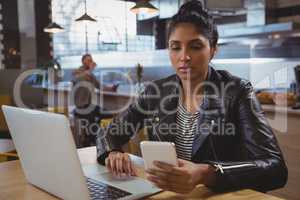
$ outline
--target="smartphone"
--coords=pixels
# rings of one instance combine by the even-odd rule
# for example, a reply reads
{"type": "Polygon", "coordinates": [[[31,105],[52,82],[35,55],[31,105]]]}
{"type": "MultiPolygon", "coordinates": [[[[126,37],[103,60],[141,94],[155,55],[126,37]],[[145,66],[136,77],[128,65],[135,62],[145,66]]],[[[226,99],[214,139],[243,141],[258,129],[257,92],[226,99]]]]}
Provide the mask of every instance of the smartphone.
{"type": "Polygon", "coordinates": [[[145,169],[154,168],[153,161],[159,161],[167,163],[176,166],[178,166],[176,153],[175,144],[171,142],[149,141],[144,141],[140,143],[140,144],[142,156],[144,160],[145,169]]]}

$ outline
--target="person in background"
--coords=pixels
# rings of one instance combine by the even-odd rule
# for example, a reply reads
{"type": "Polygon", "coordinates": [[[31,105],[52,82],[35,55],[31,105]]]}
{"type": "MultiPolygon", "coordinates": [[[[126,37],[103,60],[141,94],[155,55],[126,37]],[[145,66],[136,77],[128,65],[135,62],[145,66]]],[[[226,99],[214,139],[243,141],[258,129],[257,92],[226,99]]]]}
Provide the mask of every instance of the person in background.
{"type": "Polygon", "coordinates": [[[106,165],[111,172],[118,175],[122,174],[135,175],[135,170],[128,154],[122,151],[122,145],[126,144],[134,134],[137,134],[139,129],[146,126],[149,139],[155,141],[166,141],[175,143],[179,166],[172,166],[162,162],[154,162],[155,168],[147,170],[147,179],[160,188],[179,193],[189,193],[199,184],[203,184],[216,191],[238,190],[248,188],[264,192],[282,187],[286,184],[288,175],[287,167],[275,136],[254,93],[253,87],[250,82],[235,76],[224,70],[215,70],[210,63],[217,51],[218,33],[217,28],[212,16],[202,6],[201,1],[191,0],[182,5],[177,13],[171,18],[168,35],[168,43],[169,57],[176,74],[163,79],[157,80],[148,85],[137,101],[130,106],[126,111],[117,116],[105,131],[105,147],[97,145],[98,162],[106,165]]]}
{"type": "MultiPolygon", "coordinates": [[[[96,67],[97,66],[92,57],[90,54],[84,54],[81,59],[82,63],[82,64],[78,69],[74,70],[72,74],[74,78],[73,81],[75,83],[78,81],[87,81],[93,84],[95,88],[100,88],[100,84],[99,82],[93,73],[93,72],[96,67]]],[[[104,86],[101,88],[105,91],[110,91],[115,92],[117,89],[118,85],[114,85],[110,87],[108,86],[104,86]]]]}
{"type": "Polygon", "coordinates": [[[93,73],[94,69],[96,68],[96,64],[90,54],[84,54],[81,59],[82,65],[72,73],[73,77],[72,81],[73,83],[73,88],[75,92],[74,96],[74,100],[75,108],[73,112],[75,119],[76,132],[80,132],[80,140],[78,145],[82,147],[94,145],[95,143],[95,133],[91,132],[97,132],[97,130],[92,131],[91,129],[87,128],[90,125],[97,124],[98,126],[102,118],[110,118],[113,116],[110,114],[104,114],[102,108],[97,105],[93,105],[92,101],[92,97],[95,93],[94,92],[95,89],[100,89],[101,91],[112,92],[116,92],[118,85],[108,86],[101,86],[97,78],[93,73]]]}

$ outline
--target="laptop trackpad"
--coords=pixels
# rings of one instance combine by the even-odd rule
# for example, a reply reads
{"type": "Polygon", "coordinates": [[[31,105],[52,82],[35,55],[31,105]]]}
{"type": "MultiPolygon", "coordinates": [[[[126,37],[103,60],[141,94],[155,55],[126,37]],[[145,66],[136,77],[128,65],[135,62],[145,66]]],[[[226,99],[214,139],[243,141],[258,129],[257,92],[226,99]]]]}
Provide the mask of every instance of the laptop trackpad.
{"type": "Polygon", "coordinates": [[[135,176],[119,178],[112,175],[105,167],[98,165],[84,165],[83,168],[85,175],[90,178],[99,181],[116,187],[129,192],[133,194],[140,193],[148,194],[155,193],[161,191],[160,189],[156,187],[150,182],[146,180],[139,177],[135,177],[135,176]],[[139,188],[138,190],[136,189],[139,188]]]}
{"type": "Polygon", "coordinates": [[[99,174],[109,172],[107,168],[106,167],[99,164],[85,164],[87,165],[82,165],[82,168],[85,176],[89,177],[99,174]]]}

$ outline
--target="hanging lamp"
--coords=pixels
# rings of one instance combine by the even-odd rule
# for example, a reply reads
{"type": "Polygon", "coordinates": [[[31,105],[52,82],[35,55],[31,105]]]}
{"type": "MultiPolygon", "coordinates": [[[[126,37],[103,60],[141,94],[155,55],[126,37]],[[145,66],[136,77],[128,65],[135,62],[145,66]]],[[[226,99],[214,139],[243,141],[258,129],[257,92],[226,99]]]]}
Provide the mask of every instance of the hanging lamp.
{"type": "Polygon", "coordinates": [[[43,32],[52,33],[56,33],[63,32],[64,30],[61,26],[54,22],[51,22],[48,26],[43,29],[45,31],[43,32]]]}
{"type": "MultiPolygon", "coordinates": [[[[51,33],[57,33],[62,32],[65,30],[62,28],[63,27],[59,25],[55,22],[53,21],[49,23],[43,30],[44,32],[51,33]]],[[[51,5],[51,10],[50,14],[51,16],[51,20],[53,20],[52,11],[52,3],[50,3],[51,5]]]]}
{"type": "Polygon", "coordinates": [[[85,13],[80,17],[75,20],[77,22],[85,22],[85,53],[88,53],[88,36],[87,23],[90,22],[96,22],[98,21],[87,14],[87,4],[86,0],[84,0],[84,3],[85,13]]]}
{"type": "Polygon", "coordinates": [[[130,9],[130,11],[136,14],[145,13],[155,13],[159,11],[159,9],[152,5],[149,1],[150,0],[140,0],[142,1],[138,1],[135,6],[130,9]]]}
{"type": "Polygon", "coordinates": [[[87,5],[86,0],[84,0],[85,12],[84,14],[75,20],[75,21],[79,22],[81,21],[90,22],[94,22],[98,21],[87,14],[87,5]]]}

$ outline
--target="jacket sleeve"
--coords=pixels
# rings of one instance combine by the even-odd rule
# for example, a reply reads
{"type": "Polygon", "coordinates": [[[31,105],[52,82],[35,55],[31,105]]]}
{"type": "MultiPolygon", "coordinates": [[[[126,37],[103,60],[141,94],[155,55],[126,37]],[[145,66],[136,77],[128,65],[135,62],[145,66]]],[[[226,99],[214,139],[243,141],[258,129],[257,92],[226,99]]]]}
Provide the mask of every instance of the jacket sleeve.
{"type": "Polygon", "coordinates": [[[111,151],[122,151],[122,146],[127,143],[134,134],[138,133],[139,130],[144,127],[144,120],[147,116],[147,102],[148,94],[150,90],[148,86],[141,95],[123,112],[119,115],[113,119],[111,123],[97,135],[96,140],[97,155],[97,159],[100,164],[104,164],[106,158],[111,151]]]}
{"type": "Polygon", "coordinates": [[[286,184],[288,172],[280,149],[274,134],[265,117],[261,107],[255,95],[250,82],[242,81],[241,80],[238,106],[237,129],[241,139],[240,143],[241,149],[241,162],[210,162],[214,164],[217,170],[217,181],[213,189],[221,191],[234,189],[249,188],[264,192],[284,186],[286,184]]]}

